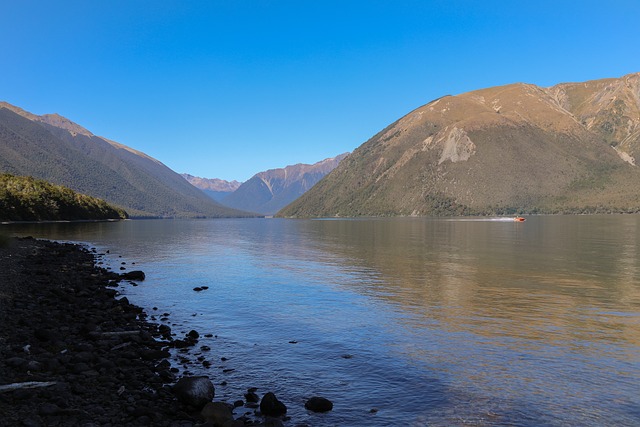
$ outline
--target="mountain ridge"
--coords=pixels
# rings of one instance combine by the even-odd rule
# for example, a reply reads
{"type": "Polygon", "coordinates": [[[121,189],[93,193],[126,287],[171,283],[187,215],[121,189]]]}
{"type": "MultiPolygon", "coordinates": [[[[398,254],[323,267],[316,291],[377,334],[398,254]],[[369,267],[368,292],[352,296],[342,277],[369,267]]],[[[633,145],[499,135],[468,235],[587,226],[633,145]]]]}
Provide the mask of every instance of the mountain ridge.
{"type": "Polygon", "coordinates": [[[312,189],[277,215],[282,216],[352,216],[492,214],[508,213],[616,211],[635,211],[639,208],[637,187],[640,183],[640,175],[634,160],[640,153],[640,72],[618,78],[579,83],[563,83],[547,88],[521,83],[482,89],[458,95],[438,98],[412,111],[387,127],[356,149],[354,153],[312,189]]]}
{"type": "Polygon", "coordinates": [[[311,188],[323,177],[336,167],[349,153],[344,153],[335,157],[322,160],[313,164],[306,164],[300,163],[282,168],[277,168],[257,173],[250,179],[241,185],[232,193],[223,199],[222,203],[233,208],[259,213],[265,215],[272,215],[299,197],[311,188]]]}
{"type": "Polygon", "coordinates": [[[38,116],[2,101],[0,110],[0,171],[16,175],[31,176],[68,187],[75,191],[97,197],[124,209],[133,217],[202,217],[245,216],[249,214],[217,204],[159,161],[145,154],[119,143],[95,135],[81,126],[57,114],[38,116]]]}
{"type": "Polygon", "coordinates": [[[241,183],[235,180],[231,181],[228,181],[216,178],[204,178],[191,175],[186,173],[182,173],[181,176],[187,180],[191,184],[202,191],[214,200],[221,203],[227,196],[240,187],[241,183]]]}

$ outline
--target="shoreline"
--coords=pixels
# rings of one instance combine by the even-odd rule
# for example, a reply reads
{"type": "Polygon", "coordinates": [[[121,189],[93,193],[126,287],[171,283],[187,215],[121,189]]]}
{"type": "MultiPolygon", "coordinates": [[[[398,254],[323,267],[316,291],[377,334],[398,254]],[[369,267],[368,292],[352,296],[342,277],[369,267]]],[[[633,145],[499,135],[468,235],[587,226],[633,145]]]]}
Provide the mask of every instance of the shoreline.
{"type": "MultiPolygon", "coordinates": [[[[116,273],[98,266],[99,255],[92,249],[73,243],[62,243],[25,237],[9,239],[7,246],[0,246],[0,414],[0,426],[134,426],[145,425],[179,427],[223,425],[211,421],[198,407],[186,402],[173,390],[179,370],[171,365],[173,361],[169,349],[197,344],[197,332],[192,331],[182,339],[173,337],[166,327],[146,320],[148,315],[139,307],[132,304],[115,289],[122,280],[143,280],[143,272],[116,273]],[[127,275],[138,273],[135,278],[127,275]]],[[[245,414],[234,420],[232,411],[236,405],[214,400],[215,405],[228,407],[224,426],[265,425],[283,425],[280,418],[263,419],[257,410],[251,418],[245,414]]],[[[243,407],[256,409],[256,404],[243,407]]]]}

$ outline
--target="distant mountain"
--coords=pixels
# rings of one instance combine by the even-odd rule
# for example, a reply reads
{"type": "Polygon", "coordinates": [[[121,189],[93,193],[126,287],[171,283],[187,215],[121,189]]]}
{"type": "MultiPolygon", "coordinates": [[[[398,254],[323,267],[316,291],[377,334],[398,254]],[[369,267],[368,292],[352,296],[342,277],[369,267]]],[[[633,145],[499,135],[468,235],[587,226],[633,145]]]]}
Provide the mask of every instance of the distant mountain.
{"type": "Polygon", "coordinates": [[[456,96],[445,96],[417,109],[386,128],[358,148],[331,173],[304,195],[278,214],[287,217],[499,214],[527,213],[640,212],[640,169],[635,165],[640,152],[640,72],[623,77],[578,83],[567,83],[545,88],[529,84],[514,84],[475,91],[456,96]]]}
{"type": "Polygon", "coordinates": [[[88,130],[57,114],[37,116],[5,102],[0,102],[0,171],[18,175],[28,175],[71,188],[76,191],[103,199],[126,210],[131,216],[156,217],[209,217],[242,216],[247,214],[217,204],[159,161],[126,146],[94,135],[88,130]]]}
{"type": "Polygon", "coordinates": [[[43,180],[35,179],[31,177],[20,177],[9,174],[0,174],[0,221],[42,221],[65,220],[92,220],[125,219],[129,216],[121,209],[111,206],[102,200],[75,192],[65,187],[51,184],[43,180]]]}
{"type": "Polygon", "coordinates": [[[223,204],[238,209],[259,213],[265,215],[272,215],[299,197],[311,188],[321,179],[335,168],[349,153],[345,153],[334,158],[326,159],[312,165],[304,164],[298,164],[278,169],[266,170],[255,175],[223,200],[223,204]]]}
{"type": "Polygon", "coordinates": [[[230,194],[240,187],[241,183],[235,180],[233,181],[228,181],[216,178],[210,179],[198,177],[189,174],[183,173],[180,175],[187,180],[191,184],[202,191],[215,201],[221,202],[230,194]]]}

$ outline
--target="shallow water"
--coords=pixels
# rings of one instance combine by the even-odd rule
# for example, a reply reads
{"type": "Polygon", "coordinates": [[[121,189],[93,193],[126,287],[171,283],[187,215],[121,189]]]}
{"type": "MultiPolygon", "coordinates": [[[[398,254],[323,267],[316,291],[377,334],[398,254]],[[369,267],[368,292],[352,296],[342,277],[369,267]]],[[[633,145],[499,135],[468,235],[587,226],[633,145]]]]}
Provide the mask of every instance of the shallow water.
{"type": "Polygon", "coordinates": [[[247,387],[257,386],[259,395],[272,390],[289,407],[290,425],[305,422],[314,426],[468,426],[575,426],[640,425],[640,216],[539,216],[522,223],[479,218],[443,219],[281,220],[277,219],[128,221],[113,223],[10,225],[0,229],[24,235],[87,242],[110,253],[107,258],[113,268],[144,269],[148,279],[137,287],[126,285],[121,291],[150,314],[170,312],[167,321],[178,335],[192,329],[217,335],[199,342],[212,348],[203,354],[214,363],[211,368],[189,366],[190,372],[212,376],[218,399],[239,400],[247,387]],[[306,413],[304,401],[315,394],[334,401],[334,411],[321,415],[306,413]],[[209,286],[207,291],[193,292],[195,286],[209,286]]]}

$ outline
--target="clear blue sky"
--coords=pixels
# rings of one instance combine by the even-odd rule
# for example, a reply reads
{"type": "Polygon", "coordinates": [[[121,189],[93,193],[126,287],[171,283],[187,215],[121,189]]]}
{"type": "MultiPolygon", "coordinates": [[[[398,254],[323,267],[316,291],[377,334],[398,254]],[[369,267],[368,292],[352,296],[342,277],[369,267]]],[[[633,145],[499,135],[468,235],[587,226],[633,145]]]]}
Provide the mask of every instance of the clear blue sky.
{"type": "Polygon", "coordinates": [[[37,114],[58,113],[98,134],[149,154],[176,171],[211,178],[246,180],[258,171],[299,163],[312,163],[356,148],[390,123],[436,97],[521,81],[549,87],[555,83],[614,77],[640,71],[640,1],[580,1],[454,1],[403,0],[337,1],[204,0],[200,1],[86,0],[70,1],[0,0],[0,99],[37,114]]]}

